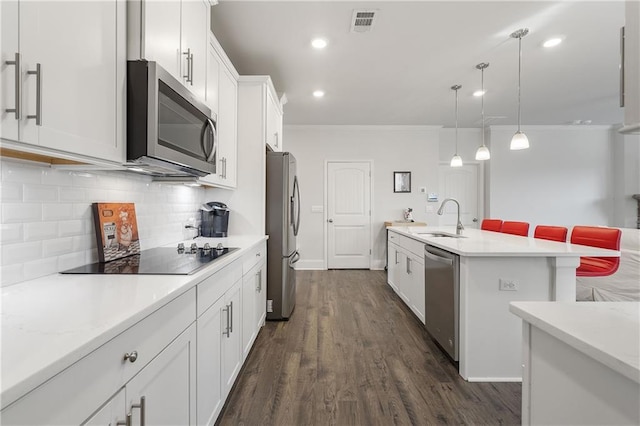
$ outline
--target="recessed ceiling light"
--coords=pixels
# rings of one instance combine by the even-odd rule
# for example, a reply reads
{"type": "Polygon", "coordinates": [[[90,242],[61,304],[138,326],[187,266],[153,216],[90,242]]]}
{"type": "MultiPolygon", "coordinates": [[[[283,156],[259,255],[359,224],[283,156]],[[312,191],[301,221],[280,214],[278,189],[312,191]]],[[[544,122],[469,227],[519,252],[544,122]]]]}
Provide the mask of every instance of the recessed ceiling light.
{"type": "Polygon", "coordinates": [[[485,95],[485,91],[479,90],[478,90],[473,93],[473,96],[477,97],[481,97],[484,93],[485,95]]]}
{"type": "Polygon", "coordinates": [[[311,45],[316,49],[322,49],[326,47],[327,45],[327,41],[324,39],[320,38],[316,38],[312,40],[311,45]]]}
{"type": "Polygon", "coordinates": [[[317,90],[313,92],[313,96],[317,98],[322,98],[325,94],[325,92],[321,90],[317,90]]]}
{"type": "Polygon", "coordinates": [[[543,46],[547,48],[552,47],[559,45],[562,41],[562,39],[560,38],[553,38],[546,40],[543,44],[543,46]]]}

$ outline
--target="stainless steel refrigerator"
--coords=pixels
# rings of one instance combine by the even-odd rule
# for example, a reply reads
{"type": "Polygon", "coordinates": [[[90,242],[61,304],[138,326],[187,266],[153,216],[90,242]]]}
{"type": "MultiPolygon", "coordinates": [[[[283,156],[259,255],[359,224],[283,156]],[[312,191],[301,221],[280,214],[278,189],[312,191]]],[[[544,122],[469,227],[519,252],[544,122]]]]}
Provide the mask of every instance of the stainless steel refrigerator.
{"type": "Polygon", "coordinates": [[[293,266],[300,258],[296,244],[296,237],[298,233],[300,222],[300,195],[296,171],[296,158],[289,152],[267,152],[266,181],[266,231],[269,237],[267,245],[267,320],[279,320],[288,319],[292,313],[295,305],[296,289],[295,273],[293,266]]]}

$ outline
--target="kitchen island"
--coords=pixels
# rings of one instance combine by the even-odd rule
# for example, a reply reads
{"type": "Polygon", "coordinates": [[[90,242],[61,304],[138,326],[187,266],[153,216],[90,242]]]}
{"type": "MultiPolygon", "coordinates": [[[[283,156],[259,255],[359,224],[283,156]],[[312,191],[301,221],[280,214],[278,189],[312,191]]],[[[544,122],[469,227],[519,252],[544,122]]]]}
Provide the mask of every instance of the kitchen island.
{"type": "Polygon", "coordinates": [[[640,329],[640,302],[599,302],[595,303],[545,302],[513,302],[510,307],[511,312],[523,319],[523,363],[524,371],[522,395],[522,424],[597,424],[640,425],[640,329]]]}
{"type": "Polygon", "coordinates": [[[459,374],[468,381],[522,381],[522,356],[521,352],[522,336],[521,324],[509,311],[509,303],[513,301],[575,301],[575,270],[579,264],[579,256],[619,256],[619,252],[591,247],[556,242],[474,229],[465,229],[461,238],[455,238],[455,227],[389,227],[390,239],[395,235],[414,244],[429,245],[459,256],[459,297],[458,312],[459,374]],[[450,236],[437,236],[433,234],[454,235],[450,236]]]}

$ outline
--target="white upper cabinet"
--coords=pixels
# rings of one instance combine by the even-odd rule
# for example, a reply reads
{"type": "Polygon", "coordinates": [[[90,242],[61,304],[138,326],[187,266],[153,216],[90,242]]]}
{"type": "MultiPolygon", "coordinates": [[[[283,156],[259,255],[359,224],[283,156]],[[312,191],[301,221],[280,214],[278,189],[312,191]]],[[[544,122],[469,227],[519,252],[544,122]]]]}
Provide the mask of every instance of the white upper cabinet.
{"type": "Polygon", "coordinates": [[[145,59],[159,64],[200,98],[205,99],[207,71],[207,45],[209,30],[209,19],[210,4],[208,0],[168,0],[158,1],[137,0],[128,2],[128,59],[145,59]]]}
{"type": "Polygon", "coordinates": [[[206,94],[206,103],[217,116],[216,123],[218,134],[218,148],[216,156],[216,173],[200,179],[201,183],[233,189],[237,187],[237,126],[238,92],[238,74],[216,39],[211,34],[208,48],[206,94]]]}
{"type": "Polygon", "coordinates": [[[273,90],[267,90],[267,116],[266,143],[270,146],[273,151],[283,151],[282,137],[283,121],[283,116],[281,104],[276,94],[273,90]]]}
{"type": "Polygon", "coordinates": [[[124,121],[126,46],[124,26],[126,8],[123,2],[113,0],[100,2],[24,1],[2,1],[2,58],[1,134],[4,138],[74,154],[119,162],[124,161],[124,121]]]}
{"type": "Polygon", "coordinates": [[[621,130],[622,133],[640,134],[640,3],[636,1],[625,1],[626,12],[625,16],[624,39],[624,47],[623,51],[624,57],[622,69],[624,71],[623,78],[624,114],[624,126],[621,130]]]}

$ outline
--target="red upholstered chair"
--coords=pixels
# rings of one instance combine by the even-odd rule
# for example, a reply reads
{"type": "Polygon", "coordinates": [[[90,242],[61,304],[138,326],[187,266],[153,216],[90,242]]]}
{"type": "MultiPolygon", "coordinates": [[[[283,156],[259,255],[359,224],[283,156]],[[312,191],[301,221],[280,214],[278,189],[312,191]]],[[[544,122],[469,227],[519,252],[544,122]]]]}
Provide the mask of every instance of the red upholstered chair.
{"type": "Polygon", "coordinates": [[[565,242],[569,230],[565,227],[555,226],[541,225],[537,225],[534,231],[534,238],[543,239],[561,242],[565,242]]]}
{"type": "MultiPolygon", "coordinates": [[[[620,229],[603,227],[583,226],[575,226],[572,231],[571,236],[571,243],[614,250],[620,250],[620,245],[621,233],[620,229]]],[[[607,276],[612,274],[617,271],[620,261],[620,257],[580,257],[580,265],[576,271],[576,276],[585,276],[589,277],[602,276],[607,276]]]]}
{"type": "Polygon", "coordinates": [[[502,227],[503,221],[499,219],[483,219],[482,223],[481,224],[481,230],[485,230],[497,232],[500,232],[502,227]]]}
{"type": "Polygon", "coordinates": [[[529,227],[529,223],[524,222],[510,221],[504,221],[502,227],[501,232],[504,233],[522,236],[528,236],[529,227]]]}

